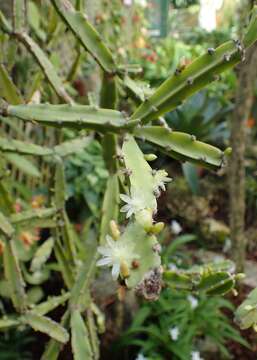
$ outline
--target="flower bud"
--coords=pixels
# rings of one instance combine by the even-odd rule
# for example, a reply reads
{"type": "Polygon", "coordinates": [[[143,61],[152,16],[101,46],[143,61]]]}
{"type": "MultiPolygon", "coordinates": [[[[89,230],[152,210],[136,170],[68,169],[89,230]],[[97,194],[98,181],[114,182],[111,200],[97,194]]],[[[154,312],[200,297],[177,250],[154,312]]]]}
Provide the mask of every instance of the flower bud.
{"type": "Polygon", "coordinates": [[[151,154],[145,154],[144,156],[145,160],[149,162],[153,161],[157,159],[157,156],[155,154],[149,153],[151,154]]]}
{"type": "Polygon", "coordinates": [[[122,261],[120,267],[120,273],[123,278],[126,278],[130,276],[130,273],[129,268],[126,262],[124,261],[122,261]]]}
{"type": "Polygon", "coordinates": [[[0,241],[0,256],[3,254],[5,246],[4,242],[1,240],[0,241]]]}
{"type": "Polygon", "coordinates": [[[235,280],[239,281],[245,278],[245,274],[243,273],[239,273],[235,275],[235,280]]]}
{"type": "Polygon", "coordinates": [[[144,230],[147,232],[149,232],[151,230],[152,226],[152,210],[148,208],[149,209],[145,209],[141,210],[135,214],[136,221],[143,226],[144,230]]]}
{"type": "Polygon", "coordinates": [[[227,147],[224,152],[225,157],[226,156],[230,156],[232,153],[232,148],[231,147],[227,147]]]}
{"type": "Polygon", "coordinates": [[[163,222],[159,222],[157,223],[152,226],[150,232],[151,230],[151,233],[155,234],[159,234],[163,229],[165,224],[163,222]]]}
{"type": "Polygon", "coordinates": [[[114,220],[111,220],[110,223],[110,228],[111,234],[113,238],[113,239],[117,240],[120,236],[120,232],[118,226],[114,220]]]}

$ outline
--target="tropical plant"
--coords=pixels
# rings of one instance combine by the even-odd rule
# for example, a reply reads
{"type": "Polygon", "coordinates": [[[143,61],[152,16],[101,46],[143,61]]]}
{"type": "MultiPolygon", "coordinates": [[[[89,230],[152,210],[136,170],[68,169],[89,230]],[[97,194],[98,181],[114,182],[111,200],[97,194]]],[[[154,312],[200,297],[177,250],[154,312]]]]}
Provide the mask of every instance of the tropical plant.
{"type": "Polygon", "coordinates": [[[193,359],[193,354],[197,352],[199,355],[206,352],[216,349],[216,357],[218,352],[222,358],[231,358],[229,352],[226,347],[226,343],[230,340],[240,343],[245,346],[248,346],[247,342],[241,337],[239,332],[230,324],[228,318],[223,312],[226,309],[233,313],[234,307],[229,301],[217,296],[209,298],[205,295],[195,296],[168,288],[163,291],[159,300],[153,303],[143,303],[138,311],[135,315],[131,325],[127,331],[123,334],[119,342],[119,346],[133,350],[138,349],[137,351],[142,354],[148,359],[165,359],[169,358],[183,360],[193,359]]]}

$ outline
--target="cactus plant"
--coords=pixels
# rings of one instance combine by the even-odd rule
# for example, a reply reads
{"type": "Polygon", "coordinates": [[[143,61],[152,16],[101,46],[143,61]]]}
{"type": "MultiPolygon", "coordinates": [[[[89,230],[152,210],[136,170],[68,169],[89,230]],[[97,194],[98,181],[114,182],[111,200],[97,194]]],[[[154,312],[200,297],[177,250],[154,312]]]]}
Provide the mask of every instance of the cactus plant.
{"type": "MultiPolygon", "coordinates": [[[[45,52],[25,31],[24,14],[24,1],[16,0],[13,26],[0,12],[0,29],[11,40],[23,44],[39,65],[47,81],[64,104],[56,104],[56,97],[50,96],[52,103],[27,104],[9,75],[8,69],[0,64],[0,122],[13,121],[28,123],[37,128],[56,127],[60,140],[67,128],[80,136],[70,141],[58,141],[57,145],[50,147],[29,143],[23,139],[0,136],[0,150],[3,155],[1,162],[1,175],[4,179],[6,164],[12,163],[33,176],[40,176],[40,172],[30,158],[45,157],[50,164],[52,176],[50,181],[51,199],[50,205],[39,209],[27,208],[18,213],[14,212],[14,202],[6,180],[0,184],[1,201],[4,205],[0,214],[0,230],[3,246],[5,275],[10,291],[11,300],[17,313],[8,319],[0,319],[0,327],[6,328],[25,324],[52,337],[41,359],[57,359],[61,350],[61,344],[68,342],[70,328],[72,351],[75,359],[99,359],[96,336],[96,322],[100,317],[90,293],[90,284],[99,266],[111,266],[113,278],[149,300],[158,299],[163,282],[193,291],[204,291],[208,294],[224,294],[235,286],[236,275],[220,269],[211,268],[182,273],[174,273],[162,267],[159,252],[158,234],[162,231],[164,224],[155,222],[154,217],[157,211],[157,198],[171,179],[163,169],[152,169],[149,162],[156,158],[156,154],[143,154],[135,138],[141,138],[160,147],[164,152],[178,160],[186,160],[215,170],[223,165],[229,150],[224,151],[196,140],[192,135],[173,131],[166,126],[155,126],[154,121],[161,115],[177,106],[187,98],[217,78],[219,74],[239,62],[244,56],[245,48],[251,46],[257,38],[257,7],[253,10],[252,19],[242,41],[229,41],[213,51],[208,51],[182,71],[178,70],[172,77],[168,79],[148,98],[129,76],[130,68],[122,64],[117,64],[112,53],[105,44],[97,30],[92,26],[83,12],[76,10],[68,0],[51,0],[54,9],[79,43],[75,65],[80,57],[81,46],[93,57],[103,72],[103,84],[100,94],[99,106],[76,104],[45,52]],[[97,133],[101,141],[109,176],[103,201],[101,222],[97,226],[99,246],[90,260],[83,263],[85,256],[79,253],[83,247],[78,241],[66,212],[65,173],[63,158],[85,148],[93,137],[84,132],[97,133]],[[24,280],[31,285],[39,285],[48,278],[51,269],[61,273],[66,293],[32,306],[28,301],[24,280]],[[22,261],[17,240],[19,233],[38,228],[48,228],[52,235],[35,251],[31,248],[26,254],[30,266],[29,271],[22,261]],[[141,104],[131,116],[116,109],[117,98],[126,89],[141,104]],[[68,304],[60,325],[45,315],[61,304],[68,304]],[[52,268],[48,260],[53,251],[56,263],[52,268]],[[121,200],[126,203],[120,207],[121,200]],[[124,221],[123,211],[127,215],[124,221]],[[101,253],[102,258],[97,260],[101,253]]],[[[35,74],[35,91],[39,86],[41,75],[35,74]]]]}

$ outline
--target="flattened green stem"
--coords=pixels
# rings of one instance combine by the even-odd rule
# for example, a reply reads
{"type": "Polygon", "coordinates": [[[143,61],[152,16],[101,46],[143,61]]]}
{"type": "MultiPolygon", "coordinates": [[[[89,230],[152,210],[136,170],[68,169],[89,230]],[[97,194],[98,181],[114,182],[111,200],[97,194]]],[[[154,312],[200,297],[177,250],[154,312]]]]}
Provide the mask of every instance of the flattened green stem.
{"type": "Polygon", "coordinates": [[[224,161],[224,153],[220,150],[213,146],[196,140],[194,136],[185,133],[172,131],[171,133],[169,130],[159,126],[146,126],[146,127],[135,129],[135,136],[143,138],[148,141],[155,144],[160,146],[167,154],[174,158],[178,160],[185,160],[202,165],[208,167],[212,169],[218,168],[222,166],[224,161]]]}
{"type": "Polygon", "coordinates": [[[100,109],[93,106],[77,105],[51,105],[47,104],[31,105],[19,105],[15,106],[9,105],[0,105],[0,113],[4,116],[13,116],[21,119],[25,121],[36,122],[46,126],[61,127],[65,127],[75,129],[90,129],[97,130],[101,132],[118,132],[133,128],[138,124],[139,120],[129,121],[129,123],[122,113],[118,111],[106,109],[100,109]]]}
{"type": "Polygon", "coordinates": [[[8,240],[10,241],[6,241],[4,252],[4,273],[10,287],[11,298],[15,309],[19,312],[24,312],[26,308],[26,302],[25,285],[23,280],[19,263],[17,256],[14,249],[14,245],[12,240],[8,240]]]}
{"type": "Polygon", "coordinates": [[[88,21],[85,14],[80,12],[76,11],[72,5],[68,0],[51,0],[53,5],[60,16],[85,49],[90,53],[102,68],[107,72],[111,73],[115,72],[117,67],[115,63],[111,52],[106,46],[102,40],[100,35],[95,29],[88,21]]]}
{"type": "Polygon", "coordinates": [[[105,240],[106,236],[110,231],[110,221],[113,220],[117,221],[118,217],[119,209],[119,184],[118,175],[116,174],[110,174],[107,183],[104,196],[101,215],[102,215],[101,219],[100,232],[100,242],[101,244],[105,243],[105,240]]]}
{"type": "Polygon", "coordinates": [[[73,101],[64,88],[63,84],[56,71],[53,65],[43,51],[31,37],[25,33],[15,33],[16,38],[25,45],[27,49],[33,56],[42,70],[45,76],[58,96],[67,103],[72,104],[73,101]]]}
{"type": "Polygon", "coordinates": [[[24,30],[26,26],[26,1],[24,0],[12,0],[13,12],[13,28],[15,32],[24,31],[24,30]]]}
{"type": "Polygon", "coordinates": [[[13,82],[3,64],[0,64],[0,96],[4,97],[10,104],[18,105],[23,103],[23,100],[19,91],[13,82]]]}
{"type": "Polygon", "coordinates": [[[244,56],[245,49],[253,44],[257,38],[257,17],[256,19],[257,8],[255,7],[253,11],[252,19],[241,44],[241,43],[233,41],[229,41],[216,48],[214,52],[208,53],[208,51],[203,55],[199,57],[195,60],[180,73],[173,75],[162,84],[154,93],[151,97],[143,102],[131,117],[133,119],[140,118],[144,124],[177,107],[183,100],[197,92],[208,84],[217,79],[218,75],[241,61],[244,56]]]}
{"type": "Polygon", "coordinates": [[[11,34],[12,33],[12,29],[11,25],[6,18],[2,12],[1,10],[0,13],[0,27],[2,31],[8,34],[11,34]]]}
{"type": "MultiPolygon", "coordinates": [[[[41,360],[57,360],[60,352],[62,349],[62,344],[58,341],[52,338],[48,343],[43,354],[41,358],[41,360]]],[[[64,328],[68,328],[70,313],[67,309],[63,316],[60,323],[64,328]]]]}
{"type": "Polygon", "coordinates": [[[35,314],[31,312],[27,312],[22,318],[22,321],[32,327],[35,331],[39,331],[48,335],[54,339],[62,343],[64,343],[68,342],[69,338],[69,334],[68,334],[67,330],[58,323],[47,317],[35,314]]]}

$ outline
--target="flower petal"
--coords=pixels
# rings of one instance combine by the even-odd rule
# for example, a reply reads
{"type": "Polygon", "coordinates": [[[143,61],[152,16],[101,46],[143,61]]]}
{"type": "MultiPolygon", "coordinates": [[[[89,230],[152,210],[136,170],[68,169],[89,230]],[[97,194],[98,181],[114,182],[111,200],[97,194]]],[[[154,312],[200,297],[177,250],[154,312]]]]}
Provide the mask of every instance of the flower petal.
{"type": "Polygon", "coordinates": [[[129,204],[130,202],[131,204],[131,198],[125,194],[120,194],[120,198],[125,202],[129,204]]]}
{"type": "Polygon", "coordinates": [[[126,218],[128,218],[132,216],[134,212],[134,209],[132,208],[130,208],[127,213],[126,218]]]}
{"type": "Polygon", "coordinates": [[[111,253],[111,249],[109,247],[105,246],[99,246],[97,249],[98,252],[103,255],[110,255],[111,253]]]}
{"type": "Polygon", "coordinates": [[[121,212],[125,212],[129,211],[130,208],[131,210],[131,205],[127,204],[123,206],[122,206],[120,210],[121,212]]]}
{"type": "Polygon", "coordinates": [[[112,264],[112,260],[111,257],[107,257],[103,258],[97,261],[96,264],[98,266],[103,266],[110,265],[112,264]]]}
{"type": "Polygon", "coordinates": [[[115,262],[113,265],[112,270],[112,276],[114,280],[117,280],[120,272],[120,264],[119,262],[115,262]]]}
{"type": "Polygon", "coordinates": [[[112,250],[114,248],[116,243],[115,242],[111,236],[107,235],[106,236],[106,240],[108,245],[112,250]]]}

